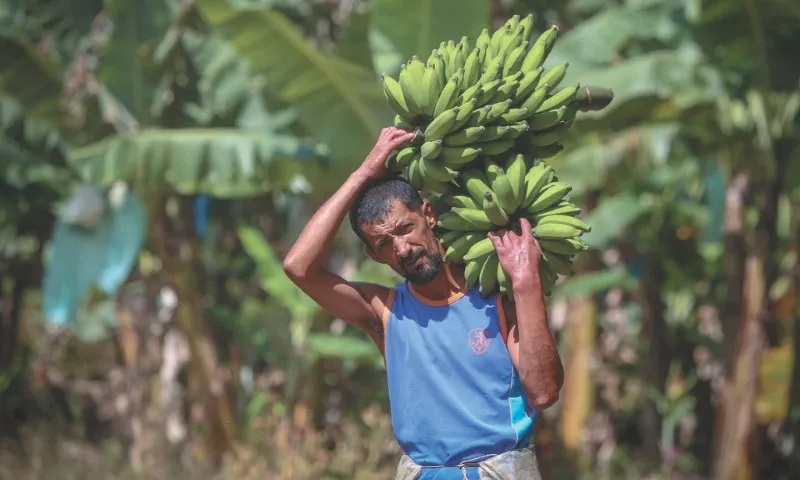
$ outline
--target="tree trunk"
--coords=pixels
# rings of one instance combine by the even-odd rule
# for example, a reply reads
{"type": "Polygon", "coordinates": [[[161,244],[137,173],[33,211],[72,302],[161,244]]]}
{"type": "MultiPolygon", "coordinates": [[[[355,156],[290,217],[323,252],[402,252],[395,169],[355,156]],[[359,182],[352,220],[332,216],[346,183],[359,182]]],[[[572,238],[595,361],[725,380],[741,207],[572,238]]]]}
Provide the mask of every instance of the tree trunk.
{"type": "MultiPolygon", "coordinates": [[[[652,259],[645,267],[643,275],[634,294],[642,312],[642,337],[648,339],[649,349],[641,364],[643,377],[657,392],[664,392],[669,369],[669,363],[672,358],[671,348],[669,340],[669,333],[664,316],[665,306],[661,297],[664,279],[664,273],[658,259],[652,259]]],[[[656,465],[661,463],[662,455],[659,445],[659,441],[661,437],[661,415],[653,399],[644,398],[643,425],[643,447],[644,453],[651,464],[656,465]]]]}
{"type": "MultiPolygon", "coordinates": [[[[590,414],[594,410],[595,390],[591,367],[597,336],[597,309],[593,295],[580,295],[572,298],[569,303],[569,312],[563,334],[567,348],[565,363],[565,383],[561,397],[563,401],[561,416],[562,439],[567,456],[577,460],[579,472],[586,473],[589,460],[583,431],[590,414]]],[[[594,271],[602,267],[602,263],[597,252],[587,252],[576,270],[580,272],[594,271]]],[[[589,192],[585,201],[585,211],[592,211],[597,205],[597,192],[589,192]]]]}
{"type": "MultiPolygon", "coordinates": [[[[726,359],[734,367],[727,371],[718,426],[718,448],[713,478],[719,480],[726,480],[734,478],[752,478],[756,466],[752,443],[755,439],[755,402],[758,389],[761,358],[766,344],[766,322],[771,312],[767,295],[768,281],[767,274],[772,270],[770,252],[776,241],[776,228],[777,196],[767,190],[765,196],[766,200],[759,210],[759,220],[752,248],[746,255],[743,284],[740,298],[733,299],[739,277],[734,276],[729,284],[729,301],[725,305],[731,308],[725,312],[727,319],[740,318],[737,337],[726,337],[726,343],[730,346],[732,338],[736,338],[735,349],[726,359]],[[740,312],[734,312],[732,306],[739,304],[740,312]]],[[[731,188],[740,186],[738,195],[731,195],[741,199],[741,211],[737,213],[731,212],[731,219],[738,232],[737,246],[744,245],[744,203],[747,181],[735,176],[731,188]]]]}
{"type": "Polygon", "coordinates": [[[152,239],[163,265],[166,276],[177,296],[176,321],[178,328],[187,341],[190,353],[189,384],[199,395],[198,401],[202,406],[203,418],[208,424],[209,458],[214,467],[219,467],[225,454],[231,450],[235,436],[235,417],[224,384],[224,377],[219,363],[216,349],[209,327],[206,322],[202,294],[198,278],[202,278],[192,224],[184,221],[192,218],[190,198],[180,198],[177,218],[168,219],[165,209],[165,202],[155,203],[152,228],[152,239]]]}

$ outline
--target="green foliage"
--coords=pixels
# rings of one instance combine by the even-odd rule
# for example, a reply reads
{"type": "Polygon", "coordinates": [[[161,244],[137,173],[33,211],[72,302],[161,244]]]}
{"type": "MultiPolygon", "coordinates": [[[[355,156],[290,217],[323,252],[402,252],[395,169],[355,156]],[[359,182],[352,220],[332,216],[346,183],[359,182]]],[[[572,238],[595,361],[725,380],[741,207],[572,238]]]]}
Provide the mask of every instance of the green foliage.
{"type": "Polygon", "coordinates": [[[147,190],[170,190],[186,194],[207,193],[216,197],[247,197],[276,188],[286,188],[304,168],[318,158],[313,147],[292,137],[219,128],[205,129],[144,130],[136,133],[111,137],[92,145],[72,150],[69,156],[69,163],[87,183],[106,185],[116,181],[123,181],[137,188],[147,190]],[[303,158],[310,158],[308,163],[300,163],[303,158]]]}
{"type": "Polygon", "coordinates": [[[463,35],[475,39],[480,34],[482,29],[489,27],[489,2],[482,0],[377,0],[373,2],[371,27],[392,44],[400,57],[406,60],[415,55],[425,61],[433,49],[438,48],[441,42],[458,41],[463,35]]]}
{"type": "Polygon", "coordinates": [[[346,168],[351,168],[369,151],[382,125],[388,125],[391,120],[390,110],[386,104],[374,73],[361,66],[324,54],[313,47],[287,18],[279,12],[261,9],[236,9],[222,0],[198,0],[195,5],[205,21],[216,33],[229,42],[263,79],[266,85],[278,94],[283,101],[293,105],[303,126],[317,140],[327,145],[335,159],[346,168]]]}

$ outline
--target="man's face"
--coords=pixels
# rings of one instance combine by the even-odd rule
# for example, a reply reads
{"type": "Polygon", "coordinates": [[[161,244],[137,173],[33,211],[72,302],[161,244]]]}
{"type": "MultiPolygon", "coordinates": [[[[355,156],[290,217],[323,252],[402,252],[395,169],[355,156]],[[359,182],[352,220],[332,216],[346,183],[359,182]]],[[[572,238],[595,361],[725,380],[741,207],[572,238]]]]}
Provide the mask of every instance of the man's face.
{"type": "Polygon", "coordinates": [[[378,222],[361,226],[369,244],[366,249],[370,257],[379,262],[388,265],[396,272],[414,284],[425,284],[434,279],[444,266],[442,248],[433,231],[436,221],[436,213],[428,202],[423,203],[421,211],[411,211],[400,202],[394,202],[389,212],[378,222]]]}

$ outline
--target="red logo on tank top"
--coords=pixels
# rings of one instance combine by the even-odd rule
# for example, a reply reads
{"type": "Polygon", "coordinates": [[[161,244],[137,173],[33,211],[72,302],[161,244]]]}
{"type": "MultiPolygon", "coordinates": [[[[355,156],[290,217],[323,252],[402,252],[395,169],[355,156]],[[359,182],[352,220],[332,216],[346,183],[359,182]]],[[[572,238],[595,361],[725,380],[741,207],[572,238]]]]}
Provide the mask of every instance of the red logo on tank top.
{"type": "Polygon", "coordinates": [[[486,337],[484,329],[480,328],[476,328],[469,331],[469,339],[470,345],[475,354],[480,355],[484,354],[488,348],[490,343],[490,339],[486,337]]]}

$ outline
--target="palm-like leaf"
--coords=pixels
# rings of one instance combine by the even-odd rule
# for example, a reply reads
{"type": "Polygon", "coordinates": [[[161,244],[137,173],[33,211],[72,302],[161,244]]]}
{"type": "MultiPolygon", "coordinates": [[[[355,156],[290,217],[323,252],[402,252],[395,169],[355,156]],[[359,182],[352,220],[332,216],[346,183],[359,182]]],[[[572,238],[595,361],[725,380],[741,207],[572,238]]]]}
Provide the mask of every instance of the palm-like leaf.
{"type": "Polygon", "coordinates": [[[463,35],[475,39],[483,28],[489,28],[489,2],[482,0],[377,0],[374,4],[372,15],[372,29],[376,30],[393,43],[395,48],[405,61],[414,55],[426,60],[433,49],[438,47],[441,42],[452,40],[457,42],[463,35]]]}
{"type": "Polygon", "coordinates": [[[344,60],[326,55],[310,45],[293,24],[279,12],[267,10],[247,10],[233,8],[223,0],[198,0],[195,5],[204,19],[215,32],[231,44],[251,65],[254,71],[263,76],[265,83],[285,101],[293,105],[303,126],[318,140],[328,145],[334,157],[347,163],[360,160],[369,150],[381,127],[391,122],[391,113],[373,72],[344,60]]]}
{"type": "Polygon", "coordinates": [[[68,161],[84,180],[92,184],[105,185],[115,181],[124,181],[139,189],[152,190],[170,189],[186,194],[205,193],[218,197],[245,197],[268,191],[273,188],[288,186],[298,173],[313,176],[313,160],[317,158],[315,147],[294,138],[244,132],[237,129],[205,129],[145,130],[139,133],[115,136],[98,143],[71,151],[68,161]],[[306,157],[311,162],[299,162],[306,157]]]}
{"type": "Polygon", "coordinates": [[[24,109],[27,116],[52,121],[60,116],[59,98],[62,90],[62,84],[57,67],[31,44],[21,38],[18,33],[0,29],[0,65],[4,65],[0,71],[0,91],[13,97],[24,109]]]}

